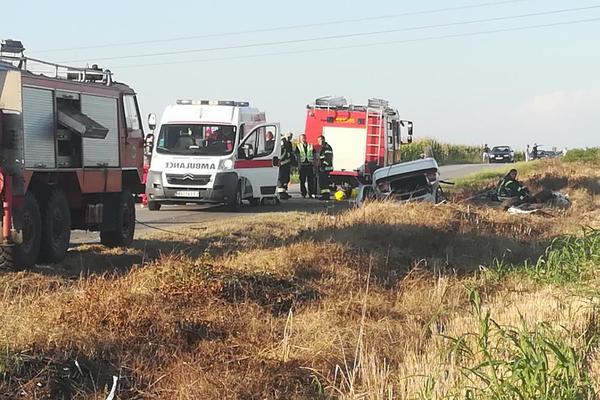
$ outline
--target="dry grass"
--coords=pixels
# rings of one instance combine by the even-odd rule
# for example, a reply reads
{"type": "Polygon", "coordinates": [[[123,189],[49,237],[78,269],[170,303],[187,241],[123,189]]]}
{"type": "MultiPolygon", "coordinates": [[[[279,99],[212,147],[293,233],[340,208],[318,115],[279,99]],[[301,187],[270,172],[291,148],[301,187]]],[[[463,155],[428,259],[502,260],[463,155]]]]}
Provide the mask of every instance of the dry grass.
{"type": "MultiPolygon", "coordinates": [[[[184,230],[186,241],[162,233],[138,242],[133,250],[106,250],[93,244],[75,248],[67,261],[51,270],[0,275],[0,399],[25,398],[73,399],[106,398],[115,375],[119,378],[118,399],[313,399],[317,398],[378,399],[437,398],[459,392],[466,382],[459,359],[447,356],[448,339],[477,331],[480,323],[469,302],[469,289],[479,291],[485,308],[500,326],[535,325],[544,321],[557,328],[562,341],[580,349],[596,322],[597,284],[584,291],[540,284],[514,273],[499,279],[479,271],[494,267],[494,258],[516,265],[536,260],[555,236],[576,231],[581,224],[600,227],[599,204],[595,185],[599,176],[596,170],[582,166],[553,163],[533,175],[542,184],[570,192],[575,207],[553,218],[534,216],[516,217],[467,203],[433,206],[425,204],[394,205],[377,203],[335,215],[288,213],[284,225],[280,215],[270,214],[224,221],[217,226],[184,230]]],[[[599,381],[600,357],[593,355],[588,361],[590,376],[599,381]]]]}

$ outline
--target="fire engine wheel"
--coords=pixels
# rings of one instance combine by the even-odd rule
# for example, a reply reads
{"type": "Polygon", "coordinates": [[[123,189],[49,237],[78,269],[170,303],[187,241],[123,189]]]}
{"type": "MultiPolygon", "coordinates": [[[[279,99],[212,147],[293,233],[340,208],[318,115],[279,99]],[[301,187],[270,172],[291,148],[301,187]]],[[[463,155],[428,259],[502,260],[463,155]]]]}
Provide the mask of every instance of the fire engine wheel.
{"type": "Polygon", "coordinates": [[[124,189],[120,195],[118,205],[119,209],[117,213],[116,229],[111,231],[101,231],[100,235],[102,244],[111,247],[122,247],[130,245],[132,243],[135,229],[135,202],[132,194],[129,189],[124,189]]]}
{"type": "Polygon", "coordinates": [[[22,213],[22,228],[23,242],[20,244],[9,245],[0,247],[0,269],[15,269],[21,267],[30,267],[36,264],[40,250],[41,236],[41,219],[39,207],[37,200],[32,193],[27,193],[22,213]]]}
{"type": "Polygon", "coordinates": [[[161,204],[155,201],[148,201],[147,206],[148,204],[148,210],[153,211],[159,211],[161,208],[161,204]]]}
{"type": "Polygon", "coordinates": [[[61,190],[56,189],[51,192],[47,200],[42,208],[42,218],[40,259],[49,262],[58,262],[65,258],[70,243],[71,225],[71,217],[69,205],[65,195],[61,190]]]}

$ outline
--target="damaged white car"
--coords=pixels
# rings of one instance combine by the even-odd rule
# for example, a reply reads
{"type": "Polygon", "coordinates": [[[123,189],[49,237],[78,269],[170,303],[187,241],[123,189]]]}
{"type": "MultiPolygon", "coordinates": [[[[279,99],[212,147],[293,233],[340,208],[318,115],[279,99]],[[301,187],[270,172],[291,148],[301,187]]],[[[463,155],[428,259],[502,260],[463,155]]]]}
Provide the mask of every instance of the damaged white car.
{"type": "Polygon", "coordinates": [[[440,185],[439,167],[435,159],[431,158],[423,159],[401,163],[378,169],[373,174],[372,184],[359,186],[356,198],[356,204],[361,205],[364,201],[390,199],[402,202],[411,201],[424,201],[434,203],[438,203],[446,199],[440,185]]]}

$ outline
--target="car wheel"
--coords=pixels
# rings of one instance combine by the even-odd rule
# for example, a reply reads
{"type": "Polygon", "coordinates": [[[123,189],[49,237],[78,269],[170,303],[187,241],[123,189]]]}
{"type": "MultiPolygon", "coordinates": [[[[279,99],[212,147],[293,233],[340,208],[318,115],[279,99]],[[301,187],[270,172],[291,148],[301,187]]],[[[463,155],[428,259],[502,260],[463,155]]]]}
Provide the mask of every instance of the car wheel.
{"type": "Polygon", "coordinates": [[[161,209],[161,205],[159,202],[153,201],[148,201],[148,210],[153,211],[158,211],[161,209]]]}

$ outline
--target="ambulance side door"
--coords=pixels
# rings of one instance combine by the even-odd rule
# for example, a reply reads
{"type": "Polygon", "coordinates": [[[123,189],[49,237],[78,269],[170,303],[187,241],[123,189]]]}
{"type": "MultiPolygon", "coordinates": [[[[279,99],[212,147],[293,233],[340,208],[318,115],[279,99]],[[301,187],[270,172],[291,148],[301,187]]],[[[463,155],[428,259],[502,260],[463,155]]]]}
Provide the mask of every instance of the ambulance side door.
{"type": "Polygon", "coordinates": [[[281,141],[279,124],[264,124],[257,126],[244,137],[238,147],[236,160],[234,165],[240,177],[244,178],[249,182],[252,187],[252,197],[258,198],[275,196],[279,169],[279,159],[281,152],[281,141]]]}

